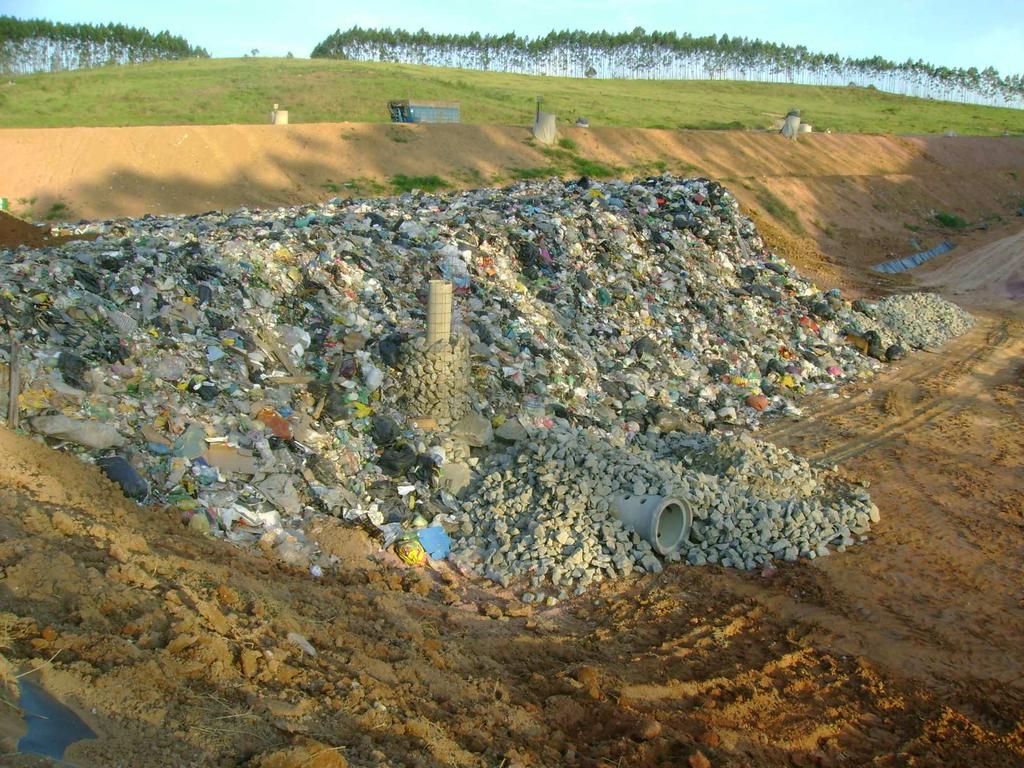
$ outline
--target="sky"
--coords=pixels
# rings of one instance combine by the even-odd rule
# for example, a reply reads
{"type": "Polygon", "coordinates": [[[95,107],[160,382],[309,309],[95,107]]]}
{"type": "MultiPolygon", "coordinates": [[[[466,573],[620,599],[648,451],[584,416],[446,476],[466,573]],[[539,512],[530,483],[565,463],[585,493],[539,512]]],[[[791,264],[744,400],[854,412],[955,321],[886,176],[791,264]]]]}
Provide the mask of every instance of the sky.
{"type": "Polygon", "coordinates": [[[793,45],[802,44],[812,50],[856,57],[879,55],[897,61],[920,58],[933,64],[964,67],[993,65],[1003,74],[1024,73],[1024,0],[759,0],[506,0],[499,2],[481,0],[193,0],[0,0],[0,14],[67,22],[120,23],[179,34],[217,57],[239,56],[258,48],[259,55],[307,57],[316,44],[337,28],[346,29],[354,25],[448,32],[515,33],[533,37],[555,29],[627,31],[637,27],[698,35],[736,35],[793,45]]]}

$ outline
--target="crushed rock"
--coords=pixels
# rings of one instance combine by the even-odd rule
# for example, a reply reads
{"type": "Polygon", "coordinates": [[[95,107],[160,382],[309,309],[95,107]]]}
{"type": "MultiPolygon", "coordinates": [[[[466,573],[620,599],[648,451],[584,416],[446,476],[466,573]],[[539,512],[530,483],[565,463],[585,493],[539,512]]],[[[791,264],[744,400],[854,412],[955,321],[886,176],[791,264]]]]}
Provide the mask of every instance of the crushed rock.
{"type": "Polygon", "coordinates": [[[526,441],[491,459],[487,471],[472,497],[463,504],[453,551],[457,563],[504,586],[528,577],[532,588],[528,602],[541,602],[545,590],[561,599],[593,582],[637,572],[661,570],[661,563],[649,544],[617,521],[611,500],[620,495],[659,495],[688,501],[694,512],[694,527],[680,556],[693,564],[710,563],[750,570],[781,560],[825,556],[835,549],[841,551],[862,539],[880,516],[865,489],[839,480],[833,471],[817,468],[783,448],[745,436],[641,433],[628,443],[614,444],[598,433],[561,424],[550,430],[535,430],[526,441]]]}

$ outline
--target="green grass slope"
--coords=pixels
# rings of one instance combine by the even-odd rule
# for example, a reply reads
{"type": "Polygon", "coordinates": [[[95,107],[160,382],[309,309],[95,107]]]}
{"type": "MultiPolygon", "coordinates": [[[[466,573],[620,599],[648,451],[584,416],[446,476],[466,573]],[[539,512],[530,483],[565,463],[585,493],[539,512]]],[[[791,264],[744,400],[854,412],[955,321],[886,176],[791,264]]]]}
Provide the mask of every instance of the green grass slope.
{"type": "Polygon", "coordinates": [[[591,80],[526,76],[418,66],[324,60],[258,58],[194,60],[11,77],[0,85],[0,127],[120,126],[139,125],[263,123],[273,102],[290,111],[291,122],[386,122],[386,101],[397,98],[458,100],[466,123],[525,124],[531,122],[536,96],[544,98],[544,108],[570,120],[585,114],[593,125],[717,129],[765,128],[795,105],[817,130],[876,133],[938,133],[948,130],[977,135],[1024,132],[1024,111],[904,98],[862,88],[836,88],[736,82],[591,80]]]}

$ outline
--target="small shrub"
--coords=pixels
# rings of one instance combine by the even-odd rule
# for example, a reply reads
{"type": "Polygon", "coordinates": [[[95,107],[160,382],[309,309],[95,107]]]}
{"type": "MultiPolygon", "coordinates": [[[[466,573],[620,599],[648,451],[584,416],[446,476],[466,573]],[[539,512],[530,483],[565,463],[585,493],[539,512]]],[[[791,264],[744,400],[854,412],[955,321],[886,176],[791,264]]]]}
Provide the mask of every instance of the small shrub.
{"type": "Polygon", "coordinates": [[[486,183],[486,180],[483,174],[477,168],[465,168],[457,172],[456,176],[459,180],[468,184],[477,185],[482,185],[486,183]]]}
{"type": "Polygon", "coordinates": [[[647,172],[660,174],[666,172],[668,169],[668,163],[662,159],[657,161],[652,161],[639,166],[639,169],[647,172]]]}
{"type": "Polygon", "coordinates": [[[51,221],[60,218],[67,218],[70,214],[70,210],[67,204],[63,202],[54,202],[44,216],[44,220],[51,221]]]}
{"type": "Polygon", "coordinates": [[[366,177],[357,177],[345,182],[342,186],[356,195],[383,195],[389,192],[389,187],[374,179],[366,177]]]}
{"type": "Polygon", "coordinates": [[[562,148],[574,152],[578,150],[578,146],[576,142],[572,139],[568,137],[563,137],[558,140],[558,145],[562,148]]]}
{"type": "Polygon", "coordinates": [[[441,189],[450,187],[449,183],[437,175],[421,176],[408,176],[401,174],[390,177],[390,182],[393,187],[400,192],[410,192],[416,188],[425,192],[433,192],[441,189]]]}
{"type": "Polygon", "coordinates": [[[934,219],[943,226],[953,229],[962,229],[968,226],[968,222],[960,216],[946,212],[939,212],[935,214],[934,219]]]}
{"type": "Polygon", "coordinates": [[[587,159],[578,157],[574,157],[571,161],[572,168],[582,176],[586,176],[596,178],[608,178],[616,175],[620,169],[587,159]]]}
{"type": "Polygon", "coordinates": [[[541,150],[542,154],[551,159],[557,161],[570,161],[574,160],[576,156],[573,153],[561,148],[553,147],[542,147],[541,150]]]}
{"type": "Polygon", "coordinates": [[[554,170],[548,167],[540,167],[536,168],[513,168],[509,169],[512,178],[519,180],[532,180],[546,178],[557,175],[554,170]]]}

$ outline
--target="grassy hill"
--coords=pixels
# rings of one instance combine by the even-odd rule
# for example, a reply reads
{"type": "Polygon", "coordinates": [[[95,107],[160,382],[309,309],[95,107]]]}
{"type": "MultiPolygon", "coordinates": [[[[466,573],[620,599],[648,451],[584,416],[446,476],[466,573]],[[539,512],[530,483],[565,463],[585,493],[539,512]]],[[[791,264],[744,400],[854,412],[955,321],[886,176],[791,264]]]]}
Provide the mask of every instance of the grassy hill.
{"type": "Polygon", "coordinates": [[[570,120],[584,114],[594,125],[718,129],[763,129],[796,105],[816,130],[875,133],[940,133],[948,130],[977,135],[1024,132],[1024,111],[940,102],[895,96],[864,88],[834,88],[720,81],[615,81],[526,76],[418,66],[326,60],[257,58],[180,61],[13,77],[0,85],[0,127],[118,126],[141,125],[262,123],[273,102],[290,111],[291,122],[386,122],[386,102],[393,98],[446,99],[461,101],[464,123],[526,124],[531,121],[537,95],[544,99],[544,108],[570,120]]]}

